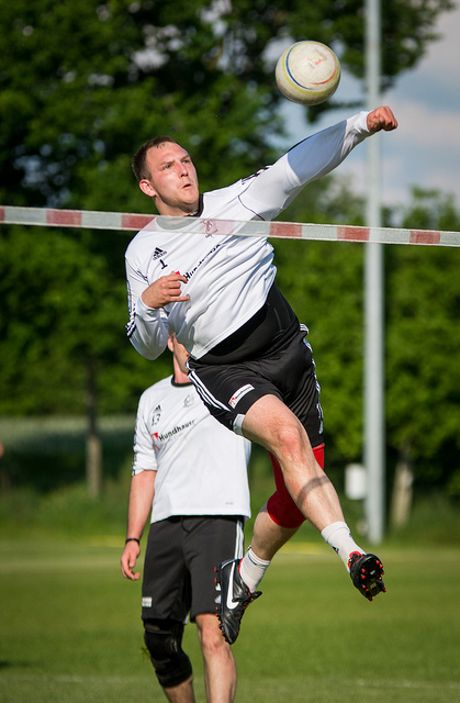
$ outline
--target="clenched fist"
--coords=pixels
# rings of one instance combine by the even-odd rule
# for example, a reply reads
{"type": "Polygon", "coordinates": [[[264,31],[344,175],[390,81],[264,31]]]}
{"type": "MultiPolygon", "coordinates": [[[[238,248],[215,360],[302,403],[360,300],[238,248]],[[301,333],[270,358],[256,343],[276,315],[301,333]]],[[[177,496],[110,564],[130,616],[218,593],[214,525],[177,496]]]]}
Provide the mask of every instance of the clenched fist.
{"type": "Polygon", "coordinates": [[[382,106],[376,108],[370,112],[367,117],[367,125],[370,132],[374,133],[381,130],[388,131],[394,130],[399,126],[395,116],[392,111],[388,106],[382,106]]]}

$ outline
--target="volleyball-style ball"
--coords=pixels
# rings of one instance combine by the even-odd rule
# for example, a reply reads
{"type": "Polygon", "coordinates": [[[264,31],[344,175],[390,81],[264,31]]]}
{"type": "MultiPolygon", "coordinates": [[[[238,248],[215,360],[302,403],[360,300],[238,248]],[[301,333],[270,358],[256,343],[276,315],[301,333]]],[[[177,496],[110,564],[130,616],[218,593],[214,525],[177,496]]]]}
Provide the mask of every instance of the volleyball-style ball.
{"type": "Polygon", "coordinates": [[[283,51],[277,62],[275,73],[276,84],[283,95],[290,100],[299,103],[309,106],[323,102],[333,95],[339,85],[341,73],[340,63],[334,51],[326,45],[317,41],[305,40],[293,44],[283,51]]]}

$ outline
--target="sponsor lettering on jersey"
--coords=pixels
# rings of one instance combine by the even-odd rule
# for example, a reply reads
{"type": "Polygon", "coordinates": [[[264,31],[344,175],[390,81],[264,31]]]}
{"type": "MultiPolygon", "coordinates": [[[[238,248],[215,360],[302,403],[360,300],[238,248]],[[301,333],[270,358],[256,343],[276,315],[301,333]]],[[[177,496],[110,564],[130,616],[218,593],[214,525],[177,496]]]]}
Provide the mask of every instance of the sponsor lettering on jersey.
{"type": "Polygon", "coordinates": [[[154,444],[159,444],[177,435],[177,434],[190,427],[196,423],[194,419],[180,425],[178,425],[169,430],[165,432],[154,432],[151,434],[154,444]]]}
{"type": "Polygon", "coordinates": [[[254,386],[250,384],[246,384],[238,389],[231,397],[228,402],[230,406],[234,409],[238,403],[246,394],[252,390],[254,390],[254,386]]]}
{"type": "Polygon", "coordinates": [[[204,257],[199,261],[193,269],[184,273],[184,276],[189,280],[196,271],[208,258],[210,256],[221,246],[221,243],[218,243],[208,251],[204,257]]]}

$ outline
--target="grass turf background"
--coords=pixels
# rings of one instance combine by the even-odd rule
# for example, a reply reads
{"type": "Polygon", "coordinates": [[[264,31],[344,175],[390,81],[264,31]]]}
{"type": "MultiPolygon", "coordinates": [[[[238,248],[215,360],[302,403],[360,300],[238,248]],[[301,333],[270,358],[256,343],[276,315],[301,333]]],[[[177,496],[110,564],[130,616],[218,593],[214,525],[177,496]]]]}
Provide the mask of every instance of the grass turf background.
{"type": "MultiPolygon", "coordinates": [[[[416,498],[409,523],[398,531],[390,530],[384,544],[377,549],[385,564],[388,593],[370,604],[356,592],[339,560],[307,524],[276,557],[262,585],[263,596],[247,610],[239,639],[233,647],[239,673],[237,703],[453,703],[460,699],[460,512],[458,504],[437,493],[416,498]]],[[[82,456],[75,471],[57,456],[55,440],[43,431],[43,452],[37,452],[36,439],[30,449],[30,463],[23,461],[28,442],[10,451],[11,464],[3,463],[12,486],[0,494],[0,703],[113,703],[131,701],[139,703],[165,700],[143,648],[140,614],[140,587],[121,578],[118,562],[124,536],[130,469],[129,443],[125,437],[118,447],[117,462],[106,455],[106,472],[103,496],[97,501],[90,499],[81,477],[82,456]]],[[[254,452],[250,476],[253,514],[272,491],[272,479],[265,456],[254,452]]],[[[194,625],[187,626],[183,645],[193,661],[197,701],[204,701],[201,658],[194,625]]],[[[359,541],[368,546],[360,534],[362,503],[342,498],[347,519],[359,541]]],[[[66,434],[63,452],[73,460],[74,447],[66,434]]],[[[339,475],[334,470],[330,476],[341,488],[339,475]]]]}
{"type": "MultiPolygon", "coordinates": [[[[448,548],[383,545],[379,551],[385,563],[388,592],[370,604],[357,593],[338,559],[324,544],[302,540],[286,546],[275,559],[263,583],[264,596],[247,610],[240,637],[233,648],[239,671],[238,703],[306,702],[323,703],[369,702],[384,703],[442,703],[460,700],[460,608],[459,604],[460,550],[453,546],[448,548]]],[[[28,538],[0,539],[0,601],[3,609],[0,624],[0,702],[5,703],[73,703],[165,700],[143,651],[142,629],[139,617],[140,585],[123,580],[119,570],[119,545],[113,537],[88,536],[70,540],[30,534],[28,538]]],[[[198,701],[204,701],[201,658],[194,625],[187,626],[183,645],[193,661],[198,701]]]]}

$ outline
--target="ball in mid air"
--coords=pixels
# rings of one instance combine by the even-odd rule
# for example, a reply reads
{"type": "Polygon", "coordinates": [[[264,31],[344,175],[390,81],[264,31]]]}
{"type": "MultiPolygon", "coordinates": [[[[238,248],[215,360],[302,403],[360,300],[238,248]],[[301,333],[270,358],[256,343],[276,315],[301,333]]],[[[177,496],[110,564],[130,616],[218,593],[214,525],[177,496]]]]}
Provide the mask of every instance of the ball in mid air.
{"type": "Polygon", "coordinates": [[[305,40],[293,44],[283,51],[277,62],[275,73],[276,84],[283,95],[290,100],[299,103],[309,106],[323,102],[333,95],[339,85],[341,73],[340,63],[334,51],[326,45],[317,41],[305,40]]]}

